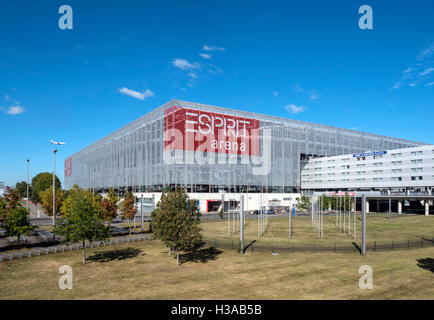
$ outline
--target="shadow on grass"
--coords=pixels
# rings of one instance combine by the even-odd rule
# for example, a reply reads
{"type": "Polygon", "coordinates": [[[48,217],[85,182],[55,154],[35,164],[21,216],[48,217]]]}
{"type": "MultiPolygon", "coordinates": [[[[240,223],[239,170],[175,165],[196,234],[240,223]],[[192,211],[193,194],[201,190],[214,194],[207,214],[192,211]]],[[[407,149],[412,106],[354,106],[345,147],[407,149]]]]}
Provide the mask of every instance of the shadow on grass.
{"type": "MultiPolygon", "coordinates": [[[[143,251],[137,248],[128,247],[128,248],[112,250],[111,251],[99,252],[94,255],[87,258],[87,260],[97,262],[108,262],[116,260],[123,260],[133,258],[138,256],[138,255],[143,251]]],[[[146,254],[141,254],[144,255],[146,254]]]]}
{"type": "Polygon", "coordinates": [[[432,258],[427,258],[423,259],[418,259],[417,262],[418,262],[417,266],[423,269],[430,271],[434,273],[434,259],[432,258]]]}
{"type": "Polygon", "coordinates": [[[180,254],[179,257],[179,261],[180,265],[186,262],[198,262],[205,263],[211,260],[215,260],[222,252],[222,251],[213,247],[208,247],[210,248],[202,248],[192,253],[188,253],[180,254]]]}

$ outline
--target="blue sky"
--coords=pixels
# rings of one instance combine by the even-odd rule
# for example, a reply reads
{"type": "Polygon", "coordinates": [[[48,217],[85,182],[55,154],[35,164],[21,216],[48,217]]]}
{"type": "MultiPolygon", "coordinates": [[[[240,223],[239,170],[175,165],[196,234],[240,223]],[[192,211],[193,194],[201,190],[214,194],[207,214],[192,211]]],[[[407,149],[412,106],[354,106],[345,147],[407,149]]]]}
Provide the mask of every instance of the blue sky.
{"type": "Polygon", "coordinates": [[[30,175],[52,170],[52,139],[67,142],[57,153],[57,173],[63,181],[63,162],[66,157],[173,98],[268,114],[430,143],[434,143],[433,119],[434,115],[434,2],[422,0],[402,1],[221,1],[96,1],[5,1],[0,2],[0,119],[1,134],[0,179],[10,185],[26,179],[26,159],[31,158],[30,175]],[[364,4],[371,5],[374,17],[373,30],[360,30],[358,8],[364,4]],[[73,30],[59,30],[59,6],[67,4],[73,8],[73,30]]]}

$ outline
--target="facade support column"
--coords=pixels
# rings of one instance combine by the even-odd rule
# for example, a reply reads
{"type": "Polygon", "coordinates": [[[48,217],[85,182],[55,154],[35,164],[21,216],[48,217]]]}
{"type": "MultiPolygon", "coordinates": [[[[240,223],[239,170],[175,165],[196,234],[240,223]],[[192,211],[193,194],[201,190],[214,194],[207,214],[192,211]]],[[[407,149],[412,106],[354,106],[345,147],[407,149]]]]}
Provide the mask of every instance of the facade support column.
{"type": "Polygon", "coordinates": [[[402,214],[402,200],[399,200],[398,203],[398,214],[402,214]]]}
{"type": "Polygon", "coordinates": [[[369,202],[370,201],[366,200],[366,213],[369,213],[370,212],[369,207],[369,202]]]}

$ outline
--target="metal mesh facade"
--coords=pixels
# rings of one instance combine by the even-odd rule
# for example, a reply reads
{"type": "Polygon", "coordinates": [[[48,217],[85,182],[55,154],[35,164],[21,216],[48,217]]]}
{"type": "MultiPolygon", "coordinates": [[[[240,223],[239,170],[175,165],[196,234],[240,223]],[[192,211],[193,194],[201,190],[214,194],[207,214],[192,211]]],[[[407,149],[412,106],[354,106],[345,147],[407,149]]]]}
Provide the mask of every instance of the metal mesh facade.
{"type": "MultiPolygon", "coordinates": [[[[176,100],[172,100],[66,159],[69,168],[65,178],[66,187],[71,188],[75,183],[83,188],[105,190],[111,187],[116,189],[149,192],[161,191],[164,187],[178,185],[185,186],[189,192],[216,192],[222,189],[231,192],[292,192],[300,188],[300,174],[304,161],[311,157],[330,156],[361,152],[369,150],[387,150],[424,145],[421,143],[344,129],[276,117],[176,100]],[[172,107],[179,107],[250,118],[259,120],[260,130],[260,155],[264,156],[263,132],[268,131],[271,137],[270,150],[271,165],[268,174],[258,175],[252,174],[252,163],[242,163],[243,155],[225,155],[225,162],[221,163],[221,154],[215,154],[220,160],[213,164],[184,163],[180,164],[167,164],[163,159],[164,145],[163,136],[165,111],[172,107]]],[[[182,155],[184,159],[198,151],[184,151],[182,155]]]]}

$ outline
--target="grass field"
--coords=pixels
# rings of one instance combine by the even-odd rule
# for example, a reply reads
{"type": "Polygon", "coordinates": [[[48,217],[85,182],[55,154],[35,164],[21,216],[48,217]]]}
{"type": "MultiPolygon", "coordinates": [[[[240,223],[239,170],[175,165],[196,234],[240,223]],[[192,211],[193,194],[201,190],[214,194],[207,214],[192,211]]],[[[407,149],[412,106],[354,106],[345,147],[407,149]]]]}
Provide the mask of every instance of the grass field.
{"type": "Polygon", "coordinates": [[[364,257],[354,253],[294,253],[274,255],[257,252],[240,255],[232,251],[222,251],[205,248],[197,255],[177,266],[174,258],[168,256],[168,250],[158,241],[148,241],[139,243],[121,245],[114,247],[88,249],[89,263],[81,265],[81,253],[77,251],[0,263],[0,299],[434,299],[434,247],[420,249],[387,251],[371,253],[364,257]],[[58,285],[58,268],[63,265],[70,265],[73,269],[73,290],[59,290],[58,285]],[[365,263],[373,268],[373,290],[363,290],[358,287],[359,275],[358,268],[365,263]]]}
{"type": "MultiPolygon", "coordinates": [[[[314,231],[312,227],[311,217],[307,216],[297,216],[292,218],[292,238],[289,240],[288,229],[288,218],[269,218],[268,222],[268,226],[263,236],[258,237],[258,224],[257,219],[245,219],[245,235],[246,243],[255,240],[259,243],[264,244],[284,245],[297,244],[330,244],[336,242],[339,244],[350,244],[354,241],[353,234],[354,221],[351,215],[351,236],[348,236],[348,219],[346,222],[346,233],[339,231],[336,227],[336,218],[333,216],[324,216],[324,236],[322,240],[314,231]]],[[[434,238],[434,216],[405,216],[395,217],[390,220],[385,216],[369,216],[367,219],[367,240],[380,243],[393,241],[404,241],[408,239],[416,239],[421,237],[434,238]]],[[[231,224],[231,235],[228,235],[228,223],[226,219],[219,221],[205,221],[201,223],[204,237],[210,239],[216,239],[226,241],[239,240],[239,233],[233,233],[233,229],[231,224]]],[[[356,242],[360,242],[361,234],[361,218],[359,215],[356,220],[356,242]]]]}

